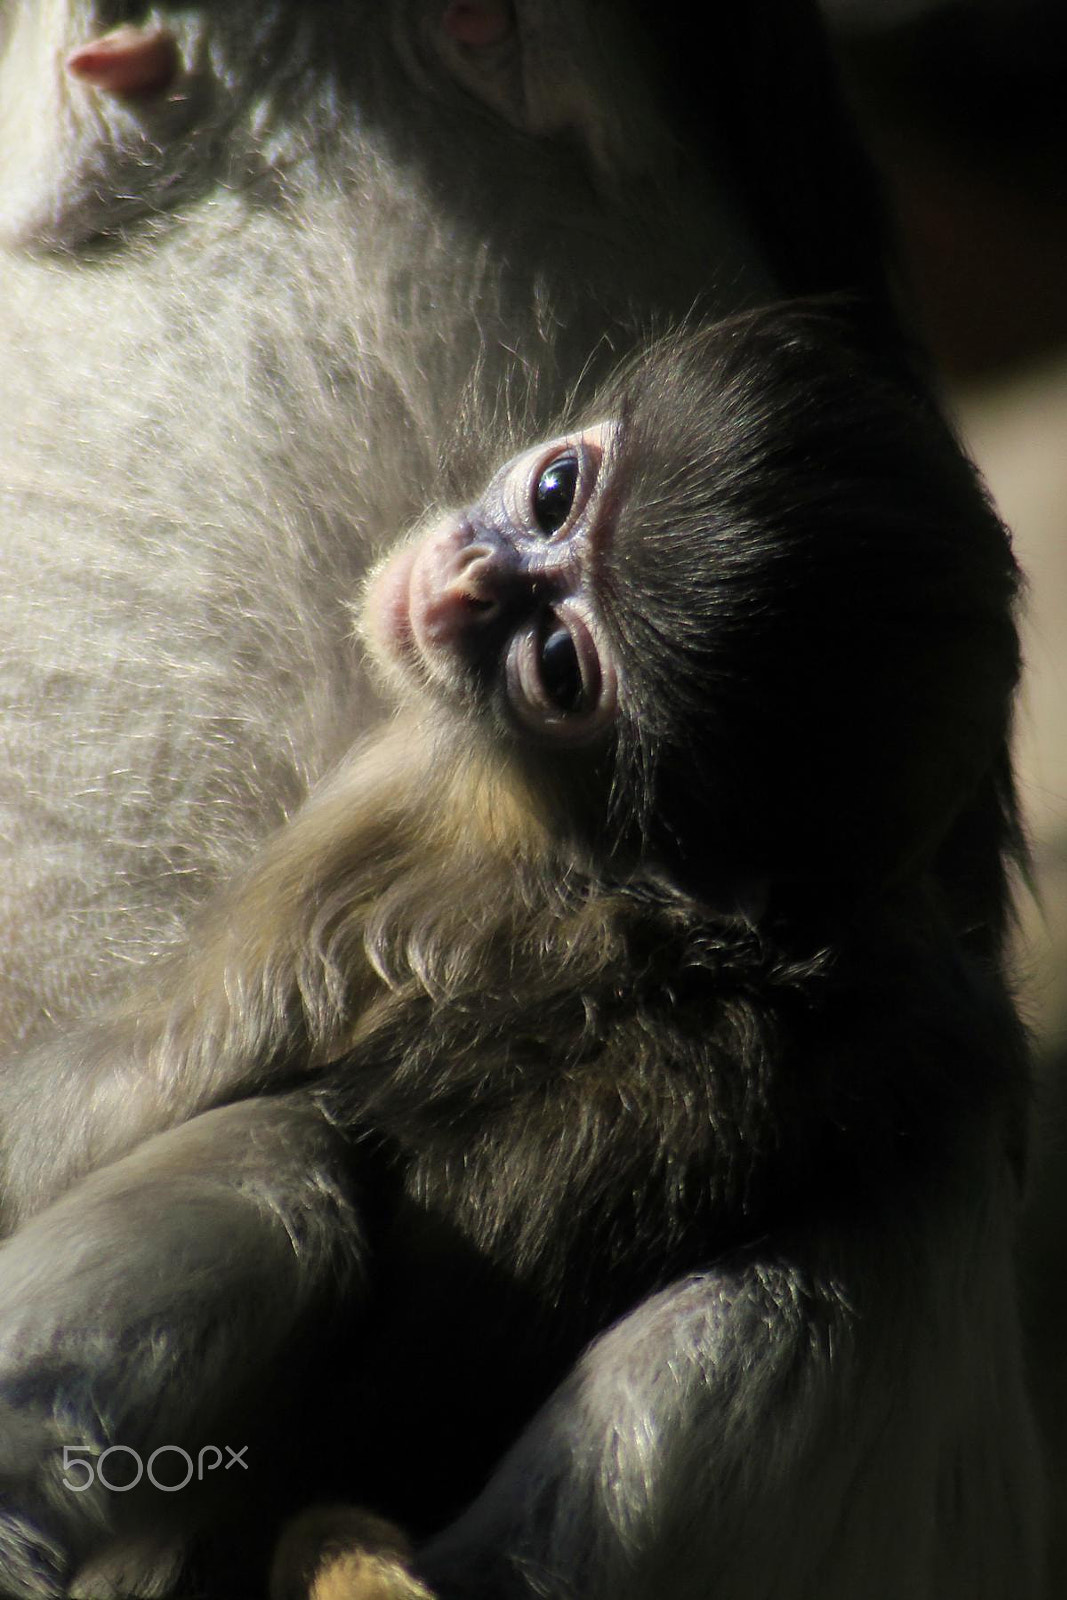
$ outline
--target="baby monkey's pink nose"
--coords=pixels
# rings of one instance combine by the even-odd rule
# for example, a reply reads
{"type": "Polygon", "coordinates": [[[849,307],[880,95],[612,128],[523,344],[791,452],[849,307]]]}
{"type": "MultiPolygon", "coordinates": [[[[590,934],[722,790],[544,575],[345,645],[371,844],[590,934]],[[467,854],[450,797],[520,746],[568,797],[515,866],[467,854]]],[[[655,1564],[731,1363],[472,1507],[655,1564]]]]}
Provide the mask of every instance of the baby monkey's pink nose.
{"type": "Polygon", "coordinates": [[[419,628],[424,638],[436,645],[450,646],[473,629],[483,627],[499,617],[503,591],[508,585],[510,574],[506,573],[498,551],[488,545],[475,542],[452,552],[422,589],[419,628]]]}

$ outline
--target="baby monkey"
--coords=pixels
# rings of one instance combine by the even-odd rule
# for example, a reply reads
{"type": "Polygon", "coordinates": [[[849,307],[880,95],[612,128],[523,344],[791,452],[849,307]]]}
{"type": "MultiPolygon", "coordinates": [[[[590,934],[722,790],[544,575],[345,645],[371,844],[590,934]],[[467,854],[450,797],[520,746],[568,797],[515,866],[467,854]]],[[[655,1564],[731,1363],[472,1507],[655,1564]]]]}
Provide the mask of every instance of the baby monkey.
{"type": "Polygon", "coordinates": [[[926,1594],[933,1574],[1012,1573],[1006,1592],[1029,1596],[1037,1560],[1029,1465],[1032,1443],[1009,1283],[1026,1052],[1001,973],[1006,865],[1017,840],[1006,742],[1019,659],[1013,616],[1017,577],[1007,538],[952,437],[915,390],[876,372],[833,311],[786,307],[668,338],[626,369],[575,428],[510,460],[474,502],[402,543],[367,583],[362,632],[398,707],[203,918],[189,946],[151,971],[117,1012],[11,1065],[0,1087],[6,1241],[0,1249],[0,1595],[166,1591],[192,1549],[199,1594],[252,1593],[267,1557],[264,1532],[301,1504],[348,1500],[376,1513],[312,1514],[277,1563],[275,1594],[704,1596],[712,1573],[731,1575],[724,1594],[871,1595],[871,1548],[887,1595],[926,1594]],[[200,1479],[184,1497],[149,1492],[135,1473],[164,1449],[201,1454],[227,1441],[248,1446],[240,1480],[200,1479]],[[121,1449],[134,1481],[115,1494],[103,1472],[69,1493],[63,1446],[93,1461],[121,1449]],[[974,1415],[973,1372],[1000,1398],[974,1415]],[[412,1563],[381,1515],[422,1544],[412,1563]],[[886,1502],[898,1461],[909,1465],[899,1501],[886,1502]]]}

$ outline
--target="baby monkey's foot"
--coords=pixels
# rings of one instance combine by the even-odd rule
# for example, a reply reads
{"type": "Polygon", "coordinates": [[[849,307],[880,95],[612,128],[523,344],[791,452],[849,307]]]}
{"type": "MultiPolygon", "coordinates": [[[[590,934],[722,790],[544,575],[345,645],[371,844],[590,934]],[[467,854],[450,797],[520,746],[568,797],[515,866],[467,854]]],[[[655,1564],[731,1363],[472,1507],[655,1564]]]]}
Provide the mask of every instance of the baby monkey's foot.
{"type": "Polygon", "coordinates": [[[289,1523],[278,1544],[271,1575],[270,1600],[435,1600],[431,1592],[410,1572],[411,1546],[396,1526],[370,1513],[352,1507],[321,1507],[305,1512],[289,1523]]]}

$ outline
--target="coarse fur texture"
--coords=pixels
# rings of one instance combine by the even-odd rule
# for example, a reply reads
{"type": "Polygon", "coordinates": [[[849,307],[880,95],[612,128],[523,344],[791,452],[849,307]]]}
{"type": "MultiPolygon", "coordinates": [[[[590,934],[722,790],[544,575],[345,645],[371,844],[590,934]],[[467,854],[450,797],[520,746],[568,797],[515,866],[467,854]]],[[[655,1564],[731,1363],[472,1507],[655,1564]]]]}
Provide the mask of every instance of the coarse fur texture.
{"type": "MultiPolygon", "coordinates": [[[[1043,1501],[1020,1354],[1010,1259],[1026,1098],[1025,1041],[1001,976],[1006,864],[1018,841],[1005,752],[1019,655],[1012,616],[1017,578],[1006,536],[949,434],[914,390],[876,372],[845,320],[825,311],[780,309],[666,341],[605,390],[592,415],[613,420],[589,581],[621,670],[613,730],[567,758],[507,715],[485,596],[455,638],[482,656],[448,693],[412,691],[392,722],[361,745],[123,1005],[83,1031],[12,1062],[0,1089],[4,1210],[11,1236],[0,1250],[1,1592],[22,1597],[123,1592],[168,1592],[184,1544],[195,1553],[185,1590],[251,1593],[274,1519],[313,1496],[370,1503],[422,1540],[413,1577],[397,1565],[395,1593],[418,1581],[440,1597],[725,1598],[1030,1599],[1040,1593],[1043,1501]],[[61,1446],[201,1449],[248,1441],[249,1475],[171,1498],[63,1488],[61,1446]],[[862,669],[866,718],[836,685],[844,663],[862,669]],[[844,738],[862,781],[842,797],[838,770],[844,738]],[[824,848],[830,797],[841,805],[837,850],[824,848]]],[[[513,585],[505,495],[488,491],[457,520],[513,585]]],[[[355,1534],[347,1559],[355,1597],[370,1559],[355,1534]]]]}
{"type": "MultiPolygon", "coordinates": [[[[489,1340],[501,1292],[418,1204],[391,1205],[396,1178],[367,1145],[356,1152],[306,1097],[309,1039],[393,981],[413,999],[408,1022],[463,974],[446,905],[486,863],[453,856],[436,806],[404,811],[389,740],[322,792],[232,900],[247,967],[209,915],[191,999],[184,941],[192,912],[302,800],[370,715],[371,696],[350,641],[349,599],[372,551],[432,504],[470,494],[498,453],[535,434],[644,332],[701,307],[729,310],[779,293],[881,287],[876,215],[841,122],[810,4],[769,0],[716,12],[714,48],[692,48],[707,9],[562,0],[519,0],[492,50],[458,45],[431,0],[229,0],[138,9],[109,0],[4,0],[0,5],[0,366],[0,638],[0,1037],[59,1041],[14,1060],[0,1087],[12,1237],[0,1252],[3,1583],[35,1597],[73,1586],[87,1596],[249,1592],[280,1514],[302,1496],[365,1495],[424,1533],[466,1497],[568,1365],[586,1326],[542,1352],[525,1292],[512,1287],[514,1342],[489,1340]],[[73,1496],[56,1479],[53,1443],[222,1437],[253,1443],[254,1484],[212,1471],[205,1493],[73,1496]],[[68,53],[129,22],[171,34],[181,73],[160,99],[102,95],[64,70],[68,53]],[[378,881],[361,881],[352,851],[377,849],[405,819],[446,852],[359,933],[378,881]],[[303,849],[338,877],[307,925],[289,919],[303,849]],[[149,965],[122,1019],[64,1042],[62,1031],[149,965]],[[184,1574],[191,1527],[220,1534],[184,1574]],[[373,1347],[360,1307],[372,1284],[378,1313],[373,1347]]],[[[825,1229],[735,1274],[729,1262],[663,1290],[595,1347],[454,1536],[423,1556],[426,1575],[456,1595],[636,1597],[777,1594],[1028,1596],[1039,1513],[1018,1371],[1007,1249],[1014,1191],[976,1135],[973,1192],[938,1209],[918,1183],[913,1235],[898,1209],[839,1249],[825,1229]],[[773,1376],[784,1369],[812,1382],[788,1414],[773,1376]],[[902,1341],[928,1315],[945,1342],[902,1341]]],[[[679,933],[673,901],[582,906],[580,883],[540,849],[522,789],[474,765],[443,795],[436,768],[404,779],[461,808],[463,833],[504,863],[482,880],[507,912],[511,851],[544,918],[543,886],[584,934],[553,979],[595,982],[596,960],[679,933]]],[[[989,772],[920,878],[983,970],[995,969],[1006,784],[989,772]]],[[[942,990],[910,970],[899,982],[936,1006],[903,1055],[942,1083],[942,990]]],[[[855,1049],[865,1065],[896,1002],[892,966],[855,1049]]],[[[566,1254],[532,1218],[524,1251],[557,1281],[566,1254]]],[[[529,989],[593,1044],[604,1017],[529,989]]],[[[442,1042],[465,1060],[467,1016],[444,1010],[442,1042]]],[[[762,883],[723,883],[721,901],[761,910],[762,883]]],[[[482,1157],[466,1220],[499,1177],[482,1157]]],[[[501,951],[486,925],[465,970],[501,951]]],[[[768,772],[769,792],[789,799],[797,777],[768,772]]],[[[543,1179],[533,1148],[515,1178],[543,1179]]],[[[760,1043],[741,1005],[736,1038],[760,1043]]],[[[685,1093],[669,1127],[686,1132],[685,1093]]]]}
{"type": "MultiPolygon", "coordinates": [[[[849,188],[850,145],[825,108],[836,106],[812,8],[786,5],[795,52],[787,66],[748,52],[748,23],[726,29],[707,84],[724,78],[729,115],[678,123],[670,54],[636,12],[573,0],[521,0],[497,46],[477,51],[448,37],[435,0],[252,0],[132,9],[108,0],[6,0],[0,8],[0,211],[2,258],[0,457],[3,579],[0,583],[0,932],[4,953],[0,1040],[27,1041],[80,1016],[182,933],[189,912],[304,795],[374,713],[349,637],[348,599],[372,552],[431,505],[470,493],[503,447],[541,432],[575,387],[600,375],[639,337],[702,304],[727,311],[783,291],[876,286],[881,266],[868,238],[871,208],[849,188]],[[65,71],[68,53],[131,19],[174,38],[180,77],[157,97],[108,96],[65,71]],[[793,173],[785,217],[775,214],[775,174],[741,192],[740,172],[760,143],[732,101],[739,73],[751,83],[751,101],[818,105],[805,148],[812,193],[803,219],[792,214],[805,184],[793,173]]],[[[792,175],[797,136],[781,157],[792,175]]]]}

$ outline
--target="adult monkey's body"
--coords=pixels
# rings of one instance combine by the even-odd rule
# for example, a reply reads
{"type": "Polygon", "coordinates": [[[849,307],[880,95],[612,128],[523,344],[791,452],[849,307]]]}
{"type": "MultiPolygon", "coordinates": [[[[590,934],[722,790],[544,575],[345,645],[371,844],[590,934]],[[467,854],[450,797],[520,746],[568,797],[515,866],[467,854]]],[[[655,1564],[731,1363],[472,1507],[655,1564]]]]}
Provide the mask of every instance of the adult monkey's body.
{"type": "Polygon", "coordinates": [[[677,10],[663,63],[623,8],[543,1],[497,10],[506,36],[482,52],[455,36],[462,17],[442,4],[221,4],[161,11],[190,70],[163,99],[119,99],[64,72],[64,56],[130,15],[112,6],[8,0],[2,9],[0,225],[12,251],[2,258],[0,457],[0,834],[1,1040],[26,1040],[76,1016],[179,930],[186,908],[299,798],[363,713],[344,604],[372,542],[407,524],[431,499],[468,492],[509,432],[533,436],[587,368],[604,370],[641,330],[703,303],[718,311],[784,292],[854,286],[878,273],[808,8],[778,3],[726,12],[720,46],[691,70],[709,106],[701,140],[672,122],[673,73],[694,45],[677,10]]]}

